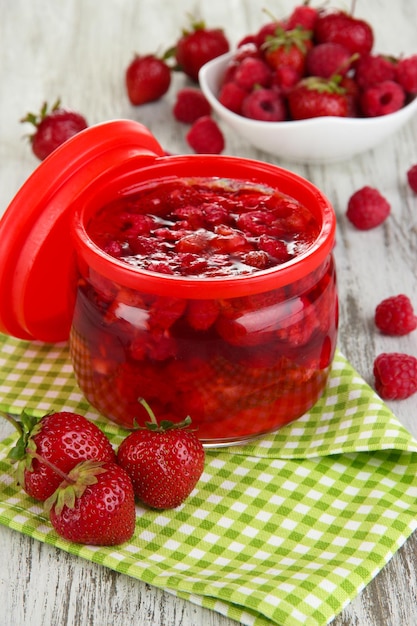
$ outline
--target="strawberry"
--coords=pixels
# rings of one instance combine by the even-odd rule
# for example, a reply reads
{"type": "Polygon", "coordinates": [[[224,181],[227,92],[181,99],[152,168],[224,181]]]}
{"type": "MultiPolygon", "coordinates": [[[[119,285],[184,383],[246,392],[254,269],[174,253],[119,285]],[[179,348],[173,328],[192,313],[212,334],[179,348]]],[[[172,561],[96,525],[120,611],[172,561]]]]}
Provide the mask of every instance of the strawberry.
{"type": "Polygon", "coordinates": [[[288,102],[290,115],[294,120],[298,120],[324,116],[331,116],[346,117],[348,112],[348,102],[345,89],[340,86],[340,77],[334,76],[329,79],[318,77],[308,77],[301,80],[288,94],[288,102]]]}
{"type": "Polygon", "coordinates": [[[317,43],[331,42],[340,44],[347,48],[351,54],[357,53],[361,55],[365,55],[370,53],[373,47],[374,39],[373,29],[368,22],[354,17],[343,11],[337,10],[333,10],[329,12],[322,12],[318,17],[315,24],[314,33],[314,38],[317,43]]]}
{"type": "Polygon", "coordinates": [[[311,32],[299,27],[293,29],[288,31],[281,27],[279,27],[275,30],[275,34],[267,36],[261,47],[263,51],[265,59],[269,66],[275,70],[283,66],[288,66],[294,69],[300,77],[304,75],[307,51],[312,47],[311,32]]]}
{"type": "Polygon", "coordinates": [[[169,51],[166,56],[174,54],[177,64],[177,68],[187,75],[194,82],[198,83],[198,73],[201,67],[209,61],[229,51],[230,45],[222,29],[218,28],[207,28],[204,22],[194,22],[191,26],[191,30],[184,30],[181,37],[177,42],[173,50],[169,51]]]}
{"type": "Polygon", "coordinates": [[[306,71],[308,75],[328,78],[335,74],[345,75],[350,68],[352,60],[352,56],[348,50],[341,44],[330,42],[314,45],[308,52],[306,60],[306,71]]]}
{"type": "Polygon", "coordinates": [[[39,114],[28,113],[25,117],[21,119],[21,123],[31,123],[36,129],[34,133],[29,136],[33,153],[39,160],[43,160],[54,150],[68,139],[79,132],[87,128],[87,121],[81,114],[75,111],[61,107],[59,98],[49,110],[47,102],[43,104],[39,114]]]}
{"type": "Polygon", "coordinates": [[[204,448],[194,432],[185,429],[191,422],[190,418],[175,423],[165,417],[158,423],[155,415],[145,400],[140,400],[152,421],[146,423],[146,428],[139,428],[122,441],[117,452],[117,462],[124,468],[131,478],[136,497],[145,504],[156,509],[166,509],[178,507],[191,493],[198,481],[203,471],[205,457],[204,448]]]}
{"type": "Polygon", "coordinates": [[[34,457],[34,453],[58,467],[60,471],[67,473],[81,460],[115,461],[115,453],[110,442],[103,432],[94,424],[81,415],[69,412],[61,412],[48,414],[39,419],[23,411],[19,421],[8,414],[1,412],[2,416],[12,423],[19,432],[20,437],[15,447],[9,452],[9,458],[14,461],[18,461],[17,475],[19,483],[28,495],[43,502],[54,492],[61,482],[60,476],[44,462],[34,457]]]}
{"type": "Polygon", "coordinates": [[[302,27],[307,30],[314,30],[315,25],[318,18],[319,12],[316,8],[309,6],[307,0],[303,5],[299,5],[295,7],[290,15],[286,21],[286,28],[290,30],[296,27],[302,27]]]}
{"type": "Polygon", "coordinates": [[[56,491],[45,503],[52,525],[60,536],[75,543],[103,546],[111,546],[120,544],[129,540],[133,535],[135,527],[135,501],[132,483],[127,473],[117,463],[111,462],[86,460],[77,464],[67,475],[63,474],[63,479],[56,491]]]}
{"type": "Polygon", "coordinates": [[[129,65],[126,70],[125,77],[126,88],[128,97],[132,105],[140,105],[158,100],[168,91],[171,81],[171,71],[165,61],[152,54],[146,55],[136,55],[129,65]]]}

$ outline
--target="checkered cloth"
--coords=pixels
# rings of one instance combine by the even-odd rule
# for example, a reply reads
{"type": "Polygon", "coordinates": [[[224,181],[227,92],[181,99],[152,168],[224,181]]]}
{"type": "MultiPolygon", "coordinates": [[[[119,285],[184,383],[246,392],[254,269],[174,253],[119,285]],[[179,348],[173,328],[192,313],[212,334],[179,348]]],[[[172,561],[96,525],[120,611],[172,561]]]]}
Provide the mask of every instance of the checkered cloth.
{"type": "MultiPolygon", "coordinates": [[[[341,355],[337,352],[326,394],[308,414],[278,432],[243,446],[217,450],[207,450],[205,472],[188,501],[174,510],[160,512],[137,506],[136,533],[131,541],[121,546],[108,548],[74,545],[55,534],[41,505],[28,498],[16,484],[14,470],[5,456],[17,436],[13,433],[0,444],[0,523],[69,552],[141,580],[223,614],[246,625],[317,626],[328,624],[376,575],[417,526],[417,443],[341,355]]],[[[0,409],[16,413],[25,407],[38,415],[51,410],[75,410],[96,421],[116,447],[127,433],[97,414],[85,401],[74,380],[66,345],[47,346],[39,343],[26,343],[0,335],[0,409]]]]}

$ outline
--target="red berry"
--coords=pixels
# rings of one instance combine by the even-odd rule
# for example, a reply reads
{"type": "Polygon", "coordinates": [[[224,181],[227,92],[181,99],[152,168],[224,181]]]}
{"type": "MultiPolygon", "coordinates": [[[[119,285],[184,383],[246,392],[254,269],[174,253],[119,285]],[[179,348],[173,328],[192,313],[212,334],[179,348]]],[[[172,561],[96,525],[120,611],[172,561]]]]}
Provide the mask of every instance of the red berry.
{"type": "Polygon", "coordinates": [[[348,112],[348,102],[345,89],[341,87],[336,76],[329,79],[318,77],[308,77],[298,82],[288,94],[288,100],[289,112],[292,119],[297,120],[326,116],[331,116],[346,117],[348,112]]]}
{"type": "Polygon", "coordinates": [[[188,124],[193,124],[199,117],[208,116],[211,112],[211,106],[200,89],[192,87],[186,87],[177,91],[176,100],[173,109],[173,116],[179,121],[188,124]]]}
{"type": "Polygon", "coordinates": [[[341,44],[353,54],[357,53],[361,55],[369,54],[372,49],[374,41],[373,31],[370,25],[365,21],[354,17],[342,11],[335,10],[328,12],[322,12],[315,23],[314,36],[316,43],[332,42],[341,44]]]}
{"type": "Polygon", "coordinates": [[[391,80],[387,80],[380,83],[375,84],[365,89],[360,98],[360,105],[363,114],[368,117],[377,117],[395,112],[402,108],[405,102],[405,93],[403,89],[397,82],[391,80]]]}
{"type": "Polygon", "coordinates": [[[196,153],[219,154],[223,151],[225,146],[224,137],[217,123],[209,116],[202,116],[192,126],[186,136],[186,140],[189,145],[196,153]]]}
{"type": "Polygon", "coordinates": [[[361,57],[357,62],[355,66],[355,79],[359,87],[363,89],[375,84],[380,83],[386,80],[395,80],[396,69],[394,63],[388,58],[382,55],[367,55],[361,57]]]}
{"type": "Polygon", "coordinates": [[[194,432],[186,429],[190,422],[189,418],[177,424],[165,418],[158,423],[148,404],[142,399],[142,404],[148,412],[151,420],[146,427],[133,432],[120,444],[117,454],[118,463],[124,468],[131,478],[136,497],[142,502],[153,508],[160,509],[168,509],[177,507],[189,496],[197,483],[203,471],[205,458],[204,448],[194,432]]]}
{"type": "Polygon", "coordinates": [[[49,512],[50,520],[57,533],[69,541],[77,543],[104,546],[118,545],[127,541],[133,536],[136,516],[134,493],[132,483],[126,471],[116,463],[108,462],[84,461],[75,466],[69,473],[67,479],[62,482],[57,490],[45,505],[49,512]]]}
{"type": "Polygon", "coordinates": [[[417,358],[413,356],[401,353],[382,353],[375,359],[373,371],[375,379],[375,386],[377,393],[384,399],[389,400],[406,399],[417,391],[417,358]]]}
{"type": "Polygon", "coordinates": [[[242,104],[247,95],[247,91],[243,89],[233,82],[227,82],[222,86],[218,96],[219,102],[225,107],[235,113],[240,114],[241,112],[242,104]]]}
{"type": "Polygon", "coordinates": [[[209,61],[229,51],[229,43],[222,29],[219,28],[213,29],[206,28],[205,23],[194,23],[191,31],[185,31],[181,38],[177,42],[175,48],[175,55],[178,66],[193,82],[198,82],[198,74],[201,67],[209,61]]]}
{"type": "Polygon", "coordinates": [[[248,91],[252,90],[255,86],[266,87],[271,83],[271,75],[272,73],[270,67],[261,59],[248,56],[240,62],[234,74],[234,80],[238,86],[248,91]]]}
{"type": "Polygon", "coordinates": [[[396,68],[396,78],[397,82],[401,85],[406,92],[413,95],[417,95],[417,54],[409,57],[404,58],[399,61],[396,68]]]}
{"type": "Polygon", "coordinates": [[[68,412],[50,413],[38,419],[23,412],[19,421],[8,418],[20,430],[20,438],[12,454],[13,459],[19,461],[17,472],[19,482],[26,493],[37,500],[44,501],[56,490],[62,479],[48,464],[51,463],[64,473],[68,473],[77,463],[83,460],[115,461],[115,454],[110,442],[103,432],[92,422],[80,415],[68,412]],[[33,453],[45,459],[47,463],[41,461],[33,453]]]}
{"type": "Polygon", "coordinates": [[[28,122],[34,125],[36,130],[30,137],[32,151],[39,160],[43,160],[54,150],[71,137],[81,131],[87,128],[87,121],[82,115],[75,111],[61,107],[59,99],[49,111],[46,101],[38,115],[28,113],[25,118],[21,119],[22,124],[28,122]]]}
{"type": "Polygon", "coordinates": [[[350,68],[352,55],[343,45],[331,42],[324,43],[315,45],[307,54],[306,61],[306,71],[308,75],[329,78],[335,74],[345,75],[350,68]]]}
{"type": "Polygon", "coordinates": [[[375,324],[384,334],[400,336],[408,334],[417,328],[417,317],[414,312],[412,304],[410,300],[406,295],[401,294],[399,295],[390,297],[384,300],[376,307],[375,314],[375,324]]]}
{"type": "Polygon", "coordinates": [[[304,75],[306,57],[308,50],[312,47],[311,32],[298,27],[292,30],[288,31],[281,27],[277,27],[273,36],[267,36],[262,46],[264,57],[266,61],[274,70],[282,66],[287,66],[291,67],[298,73],[300,77],[304,75]]]}
{"type": "Polygon", "coordinates": [[[407,172],[407,177],[408,183],[411,189],[416,193],[417,193],[417,164],[416,164],[412,166],[411,166],[407,172]]]}
{"type": "Polygon", "coordinates": [[[297,27],[301,27],[307,30],[313,31],[319,14],[317,9],[306,4],[304,4],[295,7],[293,11],[286,21],[286,28],[289,30],[293,29],[297,27]]]}
{"type": "Polygon", "coordinates": [[[171,81],[171,71],[167,64],[161,59],[152,54],[142,56],[136,55],[127,68],[125,76],[125,80],[128,97],[132,105],[140,105],[160,99],[168,91],[171,81]]]}
{"type": "Polygon", "coordinates": [[[244,117],[264,121],[282,121],[287,119],[287,109],[283,97],[277,91],[270,89],[264,89],[260,88],[253,91],[243,100],[241,112],[244,117]]]}
{"type": "Polygon", "coordinates": [[[187,320],[190,326],[195,330],[206,330],[214,324],[219,314],[219,303],[215,300],[189,300],[187,307],[187,320]]]}
{"type": "Polygon", "coordinates": [[[361,230],[366,230],[374,228],[384,222],[390,214],[390,205],[388,202],[377,189],[367,186],[365,186],[354,193],[349,200],[346,214],[351,223],[357,228],[361,230]]]}

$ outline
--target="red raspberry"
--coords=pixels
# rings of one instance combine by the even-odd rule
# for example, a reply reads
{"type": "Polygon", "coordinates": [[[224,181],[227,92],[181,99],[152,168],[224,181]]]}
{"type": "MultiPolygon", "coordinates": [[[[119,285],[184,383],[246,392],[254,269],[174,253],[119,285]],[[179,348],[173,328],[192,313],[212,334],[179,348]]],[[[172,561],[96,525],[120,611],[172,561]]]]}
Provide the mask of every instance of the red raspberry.
{"type": "Polygon", "coordinates": [[[269,89],[261,88],[253,91],[245,98],[242,104],[242,115],[248,118],[264,121],[282,121],[287,119],[287,110],[283,99],[281,95],[273,90],[269,89]]]}
{"type": "Polygon", "coordinates": [[[349,199],[346,216],[355,227],[361,230],[369,230],[381,224],[388,216],[390,212],[390,206],[388,202],[377,189],[367,186],[365,186],[354,193],[349,199]]]}
{"type": "Polygon", "coordinates": [[[375,325],[384,333],[390,335],[405,335],[417,328],[417,317],[415,316],[412,304],[410,300],[406,295],[401,294],[397,296],[393,296],[383,300],[376,308],[375,313],[375,325]]]}
{"type": "Polygon", "coordinates": [[[396,70],[394,63],[388,58],[381,55],[367,55],[359,59],[356,65],[355,72],[355,79],[360,88],[364,89],[372,85],[388,80],[395,80],[396,70]]]}
{"type": "Polygon", "coordinates": [[[306,61],[306,70],[308,75],[330,78],[333,74],[345,75],[350,67],[352,54],[341,44],[330,42],[315,45],[307,54],[306,61]]]}
{"type": "Polygon", "coordinates": [[[192,126],[186,136],[186,140],[188,144],[196,153],[219,154],[224,150],[225,144],[224,137],[217,123],[209,116],[202,116],[192,126]]]}
{"type": "Polygon", "coordinates": [[[373,371],[375,379],[375,387],[378,394],[384,399],[389,400],[404,399],[409,397],[417,391],[417,358],[413,356],[401,353],[382,353],[375,359],[373,371]]]}
{"type": "Polygon", "coordinates": [[[396,79],[406,92],[413,95],[417,94],[417,55],[413,55],[413,56],[402,59],[398,62],[396,70],[396,79]]]}
{"type": "Polygon", "coordinates": [[[211,106],[200,89],[192,87],[187,87],[177,91],[176,101],[173,108],[173,116],[179,121],[188,124],[192,124],[200,117],[210,115],[211,111],[211,106]]]}
{"type": "Polygon", "coordinates": [[[417,193],[417,164],[414,164],[407,172],[407,178],[409,185],[414,192],[417,193]]]}
{"type": "Polygon", "coordinates": [[[244,58],[237,68],[234,75],[234,81],[242,88],[248,91],[252,90],[257,85],[264,87],[267,87],[271,82],[271,78],[272,72],[268,65],[261,59],[248,56],[249,57],[244,58]]]}
{"type": "Polygon", "coordinates": [[[219,93],[218,99],[220,103],[228,109],[235,113],[240,114],[243,101],[247,95],[247,91],[239,86],[233,82],[228,82],[223,85],[219,93]]]}
{"type": "Polygon", "coordinates": [[[366,117],[376,117],[392,113],[402,108],[405,102],[405,93],[401,85],[394,81],[390,80],[386,80],[369,87],[365,89],[361,97],[360,101],[362,112],[366,117]]]}

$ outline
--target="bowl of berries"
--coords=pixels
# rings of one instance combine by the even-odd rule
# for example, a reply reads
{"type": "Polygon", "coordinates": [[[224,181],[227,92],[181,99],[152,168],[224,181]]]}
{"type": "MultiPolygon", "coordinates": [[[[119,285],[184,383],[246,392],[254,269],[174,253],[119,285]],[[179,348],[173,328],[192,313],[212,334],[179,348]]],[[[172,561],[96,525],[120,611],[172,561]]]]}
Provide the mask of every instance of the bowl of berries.
{"type": "Polygon", "coordinates": [[[152,406],[159,421],[171,414],[190,417],[199,437],[206,445],[231,445],[270,432],[300,417],[315,404],[324,391],[336,345],[338,305],[333,251],[336,219],[329,201],[312,183],[287,170],[255,160],[216,155],[167,156],[148,130],[134,121],[118,120],[85,129],[63,144],[40,165],[9,206],[0,224],[2,244],[0,330],[18,337],[52,342],[69,339],[69,348],[75,377],[88,402],[104,415],[129,430],[145,425],[149,418],[140,399],[152,406]]]}
{"type": "Polygon", "coordinates": [[[244,37],[235,50],[213,59],[200,69],[199,80],[201,89],[214,110],[223,122],[257,148],[286,160],[301,162],[326,162],[341,161],[375,147],[407,123],[417,113],[417,55],[397,57],[373,51],[374,33],[369,23],[343,11],[315,9],[306,5],[298,8],[285,20],[268,22],[255,33],[244,37]]]}

